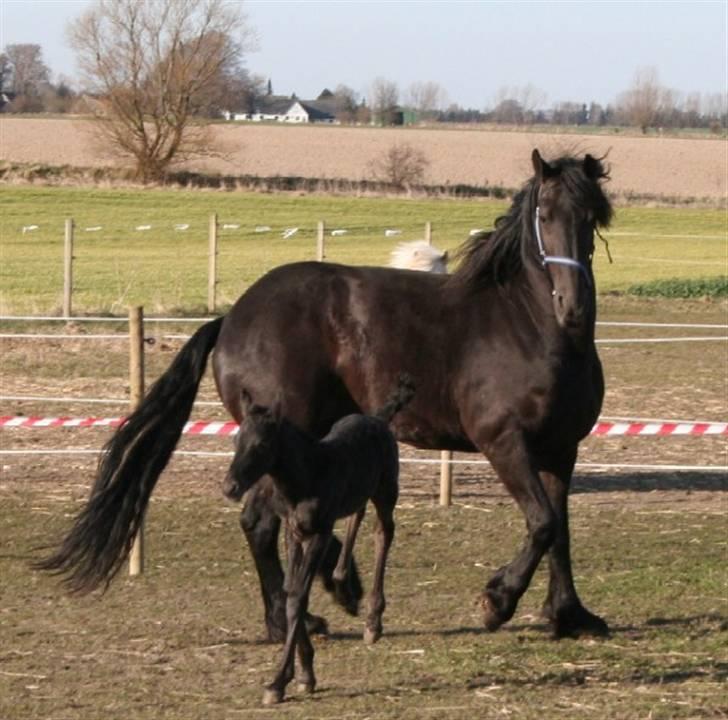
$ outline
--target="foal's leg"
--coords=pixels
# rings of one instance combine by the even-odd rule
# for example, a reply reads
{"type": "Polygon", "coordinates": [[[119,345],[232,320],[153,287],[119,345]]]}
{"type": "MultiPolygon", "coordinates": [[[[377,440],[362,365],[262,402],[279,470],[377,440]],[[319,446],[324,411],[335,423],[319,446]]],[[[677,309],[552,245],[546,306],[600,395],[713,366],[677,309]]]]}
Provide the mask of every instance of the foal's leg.
{"type": "Polygon", "coordinates": [[[562,463],[540,472],[541,479],[557,518],[557,528],[554,542],[549,552],[549,566],[550,574],[548,592],[543,608],[543,614],[551,622],[555,637],[569,636],[574,637],[582,634],[603,635],[608,634],[608,627],[604,620],[588,611],[582,604],[575,589],[572,572],[570,553],[570,539],[568,517],[568,492],[576,456],[576,447],[562,463]]]}
{"type": "Polygon", "coordinates": [[[347,519],[347,523],[345,539],[335,568],[332,577],[337,600],[352,615],[358,615],[358,600],[347,604],[347,596],[346,589],[349,583],[352,561],[352,553],[358,531],[366,510],[366,504],[361,509],[347,519]]]}
{"type": "Polygon", "coordinates": [[[388,553],[394,537],[395,527],[393,517],[394,506],[396,502],[396,494],[394,502],[373,499],[377,515],[377,521],[375,529],[375,567],[369,605],[369,612],[364,633],[364,643],[369,644],[375,643],[382,636],[382,616],[386,606],[384,591],[384,577],[388,553]]]}
{"type": "MultiPolygon", "coordinates": [[[[248,492],[240,518],[240,524],[254,560],[259,579],[264,606],[264,617],[268,641],[278,643],[286,639],[286,595],[284,591],[284,573],[278,551],[278,538],[281,524],[278,513],[286,510],[277,498],[275,489],[270,479],[264,478],[248,492]]],[[[333,591],[333,583],[330,577],[341,545],[333,536],[321,568],[324,584],[329,591],[333,591]]],[[[349,602],[343,606],[348,610],[349,603],[358,603],[363,593],[355,563],[352,558],[353,571],[347,594],[349,602]]],[[[306,614],[306,624],[311,633],[326,634],[328,629],[325,619],[314,615],[306,614]]]]}
{"type": "Polygon", "coordinates": [[[311,692],[315,689],[315,677],[313,669],[314,650],[309,638],[304,619],[311,587],[318,565],[325,550],[330,535],[316,535],[302,543],[295,542],[295,547],[289,553],[291,561],[288,571],[287,585],[289,589],[286,606],[287,626],[287,633],[278,668],[274,680],[267,686],[263,696],[263,704],[268,705],[282,702],[286,687],[294,675],[295,652],[297,647],[302,668],[299,683],[306,691],[311,692]]]}
{"type": "Polygon", "coordinates": [[[525,545],[512,561],[498,570],[487,583],[481,599],[484,615],[484,624],[488,630],[494,630],[513,616],[518,602],[525,591],[542,557],[554,541],[557,529],[557,518],[535,468],[523,437],[518,431],[505,432],[494,442],[487,446],[487,455],[496,472],[525,515],[528,533],[525,545]]]}

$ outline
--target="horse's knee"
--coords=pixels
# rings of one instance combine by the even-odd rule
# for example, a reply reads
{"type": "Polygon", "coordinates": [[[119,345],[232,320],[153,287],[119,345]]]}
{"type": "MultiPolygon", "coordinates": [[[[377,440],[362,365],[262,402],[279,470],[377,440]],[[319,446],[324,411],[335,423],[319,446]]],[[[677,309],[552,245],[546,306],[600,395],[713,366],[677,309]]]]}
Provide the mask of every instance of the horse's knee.
{"type": "Polygon", "coordinates": [[[553,513],[549,513],[531,525],[530,530],[531,540],[536,547],[544,551],[551,547],[557,537],[558,523],[556,517],[553,513]]]}

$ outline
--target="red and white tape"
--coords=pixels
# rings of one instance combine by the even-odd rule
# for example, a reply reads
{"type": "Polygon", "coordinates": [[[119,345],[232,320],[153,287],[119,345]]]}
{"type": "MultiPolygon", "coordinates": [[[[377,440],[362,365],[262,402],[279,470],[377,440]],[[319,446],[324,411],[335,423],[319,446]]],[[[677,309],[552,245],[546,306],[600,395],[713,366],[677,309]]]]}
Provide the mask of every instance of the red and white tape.
{"type": "MultiPolygon", "coordinates": [[[[592,428],[591,435],[599,436],[728,436],[728,423],[684,422],[679,423],[663,422],[599,422],[592,428]]],[[[119,427],[125,418],[95,418],[0,416],[0,428],[58,428],[119,427]]],[[[237,423],[230,421],[189,421],[185,425],[182,433],[188,435],[225,436],[235,435],[238,428],[237,423]]]]}

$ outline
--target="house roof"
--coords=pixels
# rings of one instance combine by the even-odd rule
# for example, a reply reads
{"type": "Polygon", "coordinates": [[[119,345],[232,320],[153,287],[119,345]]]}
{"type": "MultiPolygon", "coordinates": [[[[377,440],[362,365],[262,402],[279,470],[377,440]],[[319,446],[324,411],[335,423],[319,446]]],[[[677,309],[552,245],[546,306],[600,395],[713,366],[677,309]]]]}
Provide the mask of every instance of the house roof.
{"type": "Polygon", "coordinates": [[[295,103],[299,103],[308,114],[311,120],[331,120],[335,118],[336,112],[336,101],[334,95],[322,93],[318,100],[302,100],[294,96],[265,95],[255,100],[251,114],[258,114],[272,116],[277,116],[285,115],[295,103]]]}
{"type": "Polygon", "coordinates": [[[317,120],[325,120],[334,119],[336,114],[335,102],[328,100],[316,100],[314,101],[299,101],[300,103],[309,114],[310,119],[317,120]]]}
{"type": "Polygon", "coordinates": [[[256,100],[254,110],[255,114],[276,115],[284,115],[297,100],[284,96],[267,95],[256,100]]]}

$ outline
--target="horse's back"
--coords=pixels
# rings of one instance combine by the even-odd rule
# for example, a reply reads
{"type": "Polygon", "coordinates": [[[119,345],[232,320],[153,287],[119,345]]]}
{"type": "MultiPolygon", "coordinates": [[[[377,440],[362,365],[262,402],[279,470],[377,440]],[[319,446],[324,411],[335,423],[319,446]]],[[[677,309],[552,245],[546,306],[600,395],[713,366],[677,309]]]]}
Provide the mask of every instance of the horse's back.
{"type": "Polygon", "coordinates": [[[322,437],[336,420],[349,413],[369,411],[385,400],[396,383],[397,374],[416,360],[426,366],[427,347],[438,347],[423,341],[434,327],[443,326],[433,315],[440,312],[436,297],[445,279],[428,274],[384,268],[343,266],[329,263],[305,262],[281,266],[264,275],[241,296],[225,318],[213,359],[215,377],[223,403],[237,421],[241,419],[239,398],[241,387],[247,388],[257,402],[271,405],[280,400],[285,416],[322,437]]]}

